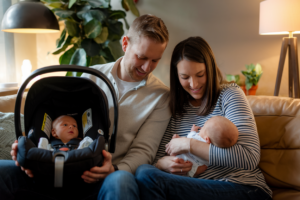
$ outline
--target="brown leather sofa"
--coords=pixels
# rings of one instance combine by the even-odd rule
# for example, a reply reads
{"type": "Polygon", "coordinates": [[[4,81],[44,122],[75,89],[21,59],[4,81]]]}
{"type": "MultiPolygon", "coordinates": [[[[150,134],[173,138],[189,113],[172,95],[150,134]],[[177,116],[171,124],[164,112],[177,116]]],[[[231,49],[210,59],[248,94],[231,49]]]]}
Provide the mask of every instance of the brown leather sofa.
{"type": "MultiPolygon", "coordinates": [[[[259,165],[266,179],[267,183],[273,190],[273,200],[300,200],[300,99],[296,99],[280,97],[266,96],[248,96],[248,100],[254,114],[257,125],[261,146],[261,160],[259,165]]],[[[16,95],[0,97],[0,112],[13,112],[14,110],[15,99],[16,95]]],[[[21,111],[23,112],[23,105],[21,111]]]]}
{"type": "Polygon", "coordinates": [[[255,118],[259,135],[261,148],[261,160],[259,165],[264,175],[268,185],[273,189],[273,200],[300,200],[300,99],[268,96],[248,96],[248,100],[253,111],[255,118]]]}

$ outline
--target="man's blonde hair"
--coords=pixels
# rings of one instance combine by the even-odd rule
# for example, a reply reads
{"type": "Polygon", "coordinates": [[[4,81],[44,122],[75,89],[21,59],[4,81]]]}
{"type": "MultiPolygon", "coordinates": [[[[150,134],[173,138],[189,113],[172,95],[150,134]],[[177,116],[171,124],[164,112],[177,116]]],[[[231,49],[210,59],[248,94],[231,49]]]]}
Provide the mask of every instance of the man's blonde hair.
{"type": "Polygon", "coordinates": [[[155,41],[156,42],[163,43],[168,42],[169,38],[169,34],[167,28],[164,23],[163,20],[153,15],[147,14],[139,17],[135,19],[130,27],[128,35],[131,41],[135,41],[141,37],[147,37],[155,41]]]}

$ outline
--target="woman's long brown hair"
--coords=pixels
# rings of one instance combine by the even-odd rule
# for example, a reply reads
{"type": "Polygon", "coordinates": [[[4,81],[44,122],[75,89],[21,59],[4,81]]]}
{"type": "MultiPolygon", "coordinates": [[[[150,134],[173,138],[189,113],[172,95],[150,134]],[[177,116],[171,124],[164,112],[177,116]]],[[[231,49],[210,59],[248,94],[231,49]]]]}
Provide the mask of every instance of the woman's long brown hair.
{"type": "Polygon", "coordinates": [[[176,45],[172,55],[171,61],[170,72],[170,107],[173,117],[182,116],[185,112],[184,105],[187,105],[190,99],[194,99],[191,95],[184,90],[180,83],[178,75],[177,65],[180,61],[184,59],[190,61],[201,63],[204,63],[206,68],[207,78],[206,89],[202,99],[201,105],[197,114],[200,115],[207,115],[211,110],[217,101],[220,93],[220,85],[223,81],[222,75],[216,63],[215,58],[210,46],[208,44],[203,38],[199,37],[191,37],[176,45]]]}

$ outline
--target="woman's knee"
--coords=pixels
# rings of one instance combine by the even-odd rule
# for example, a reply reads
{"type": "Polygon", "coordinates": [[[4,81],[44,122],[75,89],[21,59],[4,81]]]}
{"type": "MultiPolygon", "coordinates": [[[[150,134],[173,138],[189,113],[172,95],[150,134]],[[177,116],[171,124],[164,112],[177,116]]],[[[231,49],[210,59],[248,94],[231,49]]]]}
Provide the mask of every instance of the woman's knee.
{"type": "Polygon", "coordinates": [[[139,166],[137,170],[136,169],[135,177],[136,181],[139,186],[144,185],[151,185],[156,183],[160,176],[160,170],[153,166],[148,164],[144,164],[144,165],[139,166]]]}

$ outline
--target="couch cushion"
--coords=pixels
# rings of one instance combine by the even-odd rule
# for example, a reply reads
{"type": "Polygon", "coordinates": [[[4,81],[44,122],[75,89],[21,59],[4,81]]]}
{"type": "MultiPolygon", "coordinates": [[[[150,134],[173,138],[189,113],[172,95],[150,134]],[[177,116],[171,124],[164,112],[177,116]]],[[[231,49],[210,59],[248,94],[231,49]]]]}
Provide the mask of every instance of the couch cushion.
{"type": "Polygon", "coordinates": [[[300,198],[300,191],[289,189],[282,189],[272,188],[273,194],[273,200],[299,200],[300,198]]]}
{"type": "Polygon", "coordinates": [[[259,165],[266,179],[267,184],[274,187],[290,188],[300,190],[300,178],[299,174],[300,164],[300,99],[269,96],[249,96],[248,100],[255,116],[261,145],[261,160],[259,165]]]}
{"type": "MultiPolygon", "coordinates": [[[[14,120],[14,113],[4,113],[0,112],[0,160],[3,159],[11,159],[11,155],[10,154],[12,143],[16,140],[14,120]]],[[[21,126],[23,132],[24,130],[24,118],[22,114],[20,116],[21,122],[21,126]]]]}
{"type": "MultiPolygon", "coordinates": [[[[18,95],[14,94],[16,95],[1,96],[0,99],[0,112],[14,112],[15,107],[16,97],[18,95]]],[[[26,91],[23,95],[21,106],[21,112],[23,115],[24,111],[24,105],[27,93],[26,91]]]]}

